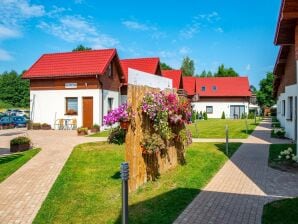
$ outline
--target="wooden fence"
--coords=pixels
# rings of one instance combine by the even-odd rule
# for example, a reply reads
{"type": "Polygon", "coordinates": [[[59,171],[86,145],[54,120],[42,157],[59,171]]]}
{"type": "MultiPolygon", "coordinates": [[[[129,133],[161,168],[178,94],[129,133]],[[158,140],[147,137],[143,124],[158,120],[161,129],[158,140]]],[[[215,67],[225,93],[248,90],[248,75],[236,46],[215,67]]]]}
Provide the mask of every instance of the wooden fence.
{"type": "Polygon", "coordinates": [[[168,143],[167,152],[164,156],[159,153],[155,154],[142,154],[142,148],[140,144],[146,131],[150,133],[154,132],[153,128],[147,116],[143,115],[143,114],[139,107],[145,94],[149,92],[157,92],[161,90],[148,87],[140,86],[129,85],[128,88],[127,102],[132,106],[132,109],[135,114],[134,118],[131,123],[127,131],[126,138],[126,152],[125,154],[126,160],[129,164],[130,168],[129,189],[131,191],[135,191],[138,187],[142,185],[149,180],[154,180],[161,174],[174,167],[180,162],[184,155],[180,155],[178,154],[184,150],[177,150],[177,148],[184,146],[177,144],[173,142],[168,143]]]}

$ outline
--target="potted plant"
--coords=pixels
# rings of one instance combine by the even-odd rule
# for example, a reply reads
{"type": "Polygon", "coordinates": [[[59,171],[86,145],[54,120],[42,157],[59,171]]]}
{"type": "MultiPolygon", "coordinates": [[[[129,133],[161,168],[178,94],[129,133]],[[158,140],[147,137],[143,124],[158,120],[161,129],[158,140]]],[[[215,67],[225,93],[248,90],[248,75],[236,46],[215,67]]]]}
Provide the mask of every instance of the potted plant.
{"type": "Polygon", "coordinates": [[[120,126],[121,128],[126,130],[128,127],[131,120],[133,116],[133,112],[132,111],[131,106],[128,106],[126,103],[119,106],[119,107],[115,109],[110,111],[105,117],[104,115],[104,125],[112,125],[118,122],[120,123],[120,126]]]}
{"type": "Polygon", "coordinates": [[[27,123],[27,130],[32,130],[33,128],[33,121],[31,120],[30,119],[27,123]]]}
{"type": "Polygon", "coordinates": [[[47,124],[48,123],[45,123],[41,124],[41,129],[44,130],[51,130],[51,125],[47,124]]]}
{"type": "Polygon", "coordinates": [[[66,115],[77,115],[77,111],[76,111],[73,109],[69,109],[68,111],[67,109],[66,115]]]}
{"type": "Polygon", "coordinates": [[[151,135],[148,133],[147,132],[144,136],[143,140],[141,141],[142,153],[145,154],[156,154],[160,152],[162,153],[163,152],[166,150],[166,146],[164,141],[161,137],[160,135],[155,133],[151,135]]]}
{"type": "Polygon", "coordinates": [[[100,131],[100,126],[98,124],[94,124],[90,130],[92,133],[96,133],[100,131]]]}
{"type": "Polygon", "coordinates": [[[89,128],[81,127],[77,129],[77,134],[80,136],[87,135],[88,133],[88,129],[89,128]]]}
{"type": "Polygon", "coordinates": [[[31,148],[31,141],[28,137],[22,136],[20,136],[15,138],[10,141],[10,152],[18,152],[25,151],[31,148]]]}
{"type": "Polygon", "coordinates": [[[37,130],[41,129],[41,124],[39,123],[33,123],[32,126],[33,130],[37,130]]]}

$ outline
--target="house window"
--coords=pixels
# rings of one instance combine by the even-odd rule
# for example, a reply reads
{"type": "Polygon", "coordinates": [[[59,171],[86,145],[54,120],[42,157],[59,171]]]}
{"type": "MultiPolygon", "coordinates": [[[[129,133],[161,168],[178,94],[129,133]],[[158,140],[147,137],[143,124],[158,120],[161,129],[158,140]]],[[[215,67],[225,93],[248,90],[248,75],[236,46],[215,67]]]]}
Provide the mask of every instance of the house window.
{"type": "Polygon", "coordinates": [[[113,76],[112,70],[112,66],[110,63],[107,69],[107,71],[108,77],[112,78],[113,76]]]}
{"type": "Polygon", "coordinates": [[[212,114],[213,112],[213,106],[206,106],[206,110],[207,114],[212,114]]]}
{"type": "Polygon", "coordinates": [[[202,86],[201,89],[203,92],[206,91],[206,87],[204,86],[202,86]]]}
{"type": "Polygon", "coordinates": [[[113,108],[113,98],[108,98],[108,112],[112,110],[113,108]]]}
{"type": "Polygon", "coordinates": [[[293,114],[293,97],[288,97],[288,99],[287,103],[288,101],[287,106],[287,120],[292,120],[293,114]]]}
{"type": "Polygon", "coordinates": [[[215,91],[217,90],[217,87],[216,86],[212,86],[212,90],[215,91]]]}
{"type": "Polygon", "coordinates": [[[285,100],[282,100],[282,116],[285,116],[285,100]]]}
{"type": "Polygon", "coordinates": [[[78,98],[76,97],[67,97],[65,98],[66,100],[66,113],[64,114],[71,115],[77,115],[78,111],[78,98]]]}

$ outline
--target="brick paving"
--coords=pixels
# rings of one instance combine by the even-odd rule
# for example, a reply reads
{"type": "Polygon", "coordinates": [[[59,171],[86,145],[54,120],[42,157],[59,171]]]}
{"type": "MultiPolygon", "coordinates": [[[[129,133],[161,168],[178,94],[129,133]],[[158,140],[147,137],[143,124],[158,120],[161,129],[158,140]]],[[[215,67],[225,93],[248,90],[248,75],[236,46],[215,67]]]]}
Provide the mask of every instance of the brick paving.
{"type": "Polygon", "coordinates": [[[262,212],[264,204],[274,200],[291,197],[298,196],[298,174],[282,172],[268,167],[268,156],[270,142],[279,143],[275,140],[270,138],[270,130],[271,124],[269,120],[265,120],[258,126],[249,138],[245,140],[238,150],[233,156],[222,168],[202,191],[181,214],[174,223],[179,224],[199,223],[206,224],[243,224],[247,223],[252,224],[257,224],[261,223],[262,212]]]}
{"type": "Polygon", "coordinates": [[[19,135],[25,135],[30,137],[36,147],[40,147],[43,149],[33,158],[0,184],[0,223],[6,224],[15,223],[31,223],[36,215],[48,193],[69,156],[74,146],[84,142],[99,141],[103,138],[96,138],[82,137],[76,136],[76,131],[55,131],[51,130],[47,131],[43,130],[39,131],[27,131],[23,129],[14,129],[10,130],[0,131],[0,151],[8,153],[9,140],[19,135]]]}

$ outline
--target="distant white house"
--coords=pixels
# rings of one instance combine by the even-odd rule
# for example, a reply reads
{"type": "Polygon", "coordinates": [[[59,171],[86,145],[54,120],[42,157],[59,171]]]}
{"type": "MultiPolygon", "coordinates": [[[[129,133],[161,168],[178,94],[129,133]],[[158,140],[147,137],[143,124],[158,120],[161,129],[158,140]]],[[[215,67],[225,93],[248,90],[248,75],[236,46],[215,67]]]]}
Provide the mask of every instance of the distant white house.
{"type": "Polygon", "coordinates": [[[183,77],[183,84],[185,89],[191,96],[192,101],[193,109],[198,112],[206,112],[209,119],[210,118],[221,118],[223,111],[226,118],[239,119],[246,113],[247,114],[249,110],[249,102],[251,94],[249,87],[249,82],[247,77],[209,77],[205,78],[193,77],[183,77]]]}

